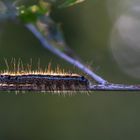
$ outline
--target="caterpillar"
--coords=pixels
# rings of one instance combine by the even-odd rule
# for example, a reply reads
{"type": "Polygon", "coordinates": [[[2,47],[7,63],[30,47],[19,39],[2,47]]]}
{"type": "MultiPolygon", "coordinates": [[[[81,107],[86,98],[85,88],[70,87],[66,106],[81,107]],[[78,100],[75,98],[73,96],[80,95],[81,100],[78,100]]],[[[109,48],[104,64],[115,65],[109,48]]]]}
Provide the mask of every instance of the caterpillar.
{"type": "Polygon", "coordinates": [[[57,74],[39,73],[15,74],[11,74],[1,73],[0,76],[0,90],[4,90],[15,91],[87,91],[89,86],[89,81],[83,76],[82,76],[75,74],[57,74]]]}
{"type": "Polygon", "coordinates": [[[43,92],[52,91],[87,91],[89,88],[89,83],[88,79],[83,76],[77,74],[69,73],[65,73],[63,69],[63,71],[58,68],[60,67],[57,67],[56,71],[52,71],[51,68],[51,64],[49,64],[47,70],[44,70],[40,69],[40,66],[38,66],[38,70],[34,71],[33,71],[31,67],[32,65],[32,59],[29,65],[26,65],[28,66],[23,68],[23,65],[20,59],[19,59],[17,64],[14,58],[11,63],[11,65],[12,67],[9,66],[7,60],[5,60],[6,65],[7,67],[7,71],[0,72],[0,91],[39,91],[43,92]],[[11,68],[11,72],[10,70],[11,68]]]}

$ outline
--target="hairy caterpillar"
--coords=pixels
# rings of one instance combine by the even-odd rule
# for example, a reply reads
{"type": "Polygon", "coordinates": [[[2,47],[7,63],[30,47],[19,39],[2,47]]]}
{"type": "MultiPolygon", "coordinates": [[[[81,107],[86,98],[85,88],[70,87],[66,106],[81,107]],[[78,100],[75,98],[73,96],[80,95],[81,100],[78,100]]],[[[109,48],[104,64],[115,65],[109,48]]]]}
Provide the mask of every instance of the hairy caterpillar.
{"type": "Polygon", "coordinates": [[[28,66],[23,68],[23,65],[21,61],[22,60],[18,60],[17,64],[14,58],[9,66],[7,60],[5,60],[6,65],[8,70],[0,73],[0,91],[39,91],[43,92],[48,91],[87,91],[89,87],[89,81],[83,76],[76,74],[69,73],[65,73],[65,72],[60,70],[58,66],[55,72],[51,70],[51,66],[49,63],[47,70],[41,70],[40,67],[40,61],[38,64],[38,70],[34,71],[33,71],[31,67],[32,65],[32,59],[29,65],[28,63],[27,65],[28,66]],[[14,67],[9,67],[11,66],[13,66],[14,67]],[[11,68],[11,72],[10,70],[11,68]]]}
{"type": "Polygon", "coordinates": [[[33,74],[30,73],[26,74],[1,74],[0,77],[0,86],[1,86],[0,90],[6,90],[7,87],[10,90],[20,91],[25,90],[30,91],[28,90],[35,91],[83,91],[88,90],[89,82],[84,76],[77,75],[73,74],[69,75],[67,74],[61,75],[63,74],[54,74],[56,75],[50,74],[45,74],[37,73],[33,74]]]}

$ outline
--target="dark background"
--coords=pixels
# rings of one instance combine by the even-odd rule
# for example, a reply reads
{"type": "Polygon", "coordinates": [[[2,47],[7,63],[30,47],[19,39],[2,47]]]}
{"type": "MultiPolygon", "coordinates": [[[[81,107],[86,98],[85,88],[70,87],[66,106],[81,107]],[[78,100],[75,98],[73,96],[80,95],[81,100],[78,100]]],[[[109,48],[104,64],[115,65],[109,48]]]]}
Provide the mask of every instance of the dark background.
{"type": "MultiPolygon", "coordinates": [[[[140,103],[139,101],[140,97],[139,92],[91,92],[90,96],[79,92],[71,96],[60,96],[56,94],[46,93],[47,94],[39,93],[20,93],[16,94],[15,92],[0,92],[0,140],[23,140],[27,139],[34,140],[106,140],[132,140],[140,138],[139,130],[140,128],[140,112],[139,107],[140,103]]],[[[97,1],[88,0],[81,4],[68,8],[55,10],[52,14],[55,21],[61,23],[66,40],[69,45],[84,61],[92,67],[95,72],[104,78],[115,83],[124,83],[135,84],[140,81],[131,77],[122,72],[118,66],[111,53],[109,45],[110,32],[112,27],[112,23],[109,17],[106,4],[106,1],[99,0],[97,1]]],[[[59,63],[61,69],[68,71],[77,72],[78,70],[72,66],[43,48],[38,40],[21,24],[17,24],[10,22],[0,24],[0,70],[6,69],[4,58],[5,58],[9,61],[13,58],[17,59],[21,58],[24,64],[29,63],[30,59],[33,58],[33,68],[36,70],[38,59],[40,59],[42,68],[47,66],[50,61],[54,70],[59,63]]]]}

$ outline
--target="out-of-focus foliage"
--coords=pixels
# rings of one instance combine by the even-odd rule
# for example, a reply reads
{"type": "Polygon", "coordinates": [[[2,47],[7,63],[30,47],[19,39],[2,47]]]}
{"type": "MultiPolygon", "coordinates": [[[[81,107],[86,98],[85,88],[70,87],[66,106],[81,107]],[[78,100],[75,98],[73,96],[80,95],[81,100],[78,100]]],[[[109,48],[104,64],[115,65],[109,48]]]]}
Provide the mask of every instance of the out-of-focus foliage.
{"type": "Polygon", "coordinates": [[[23,20],[21,21],[28,22],[32,22],[36,20],[38,16],[45,14],[50,11],[49,6],[50,4],[47,2],[41,0],[37,2],[29,3],[28,3],[25,1],[13,1],[15,2],[11,1],[5,0],[0,2],[0,16],[1,20],[6,19],[11,19],[19,17],[23,20]]]}
{"type": "Polygon", "coordinates": [[[48,13],[49,13],[50,9],[50,7],[49,3],[41,1],[37,4],[39,5],[34,5],[27,7],[24,5],[21,6],[17,8],[18,10],[18,16],[23,20],[21,21],[28,22],[35,22],[39,16],[45,15],[44,16],[48,13]]]}
{"type": "Polygon", "coordinates": [[[18,14],[24,22],[32,22],[36,21],[38,17],[44,15],[49,14],[50,10],[51,10],[51,5],[57,5],[57,7],[61,8],[71,6],[80,2],[85,1],[83,0],[58,0],[60,1],[53,0],[49,0],[43,1],[45,0],[39,0],[36,4],[26,7],[27,6],[23,5],[17,7],[18,11],[18,14]]]}
{"type": "Polygon", "coordinates": [[[9,19],[11,19],[15,18],[17,13],[16,14],[17,11],[15,5],[16,4],[11,1],[3,0],[5,1],[0,1],[0,19],[1,21],[9,19]]]}
{"type": "Polygon", "coordinates": [[[52,5],[55,5],[57,7],[62,8],[66,7],[71,6],[78,3],[85,1],[83,0],[39,0],[35,1],[29,0],[31,1],[23,0],[4,0],[0,1],[0,19],[12,19],[16,17],[17,16],[21,17],[23,21],[28,22],[32,22],[36,20],[38,16],[44,14],[49,13],[51,4],[52,5]]]}

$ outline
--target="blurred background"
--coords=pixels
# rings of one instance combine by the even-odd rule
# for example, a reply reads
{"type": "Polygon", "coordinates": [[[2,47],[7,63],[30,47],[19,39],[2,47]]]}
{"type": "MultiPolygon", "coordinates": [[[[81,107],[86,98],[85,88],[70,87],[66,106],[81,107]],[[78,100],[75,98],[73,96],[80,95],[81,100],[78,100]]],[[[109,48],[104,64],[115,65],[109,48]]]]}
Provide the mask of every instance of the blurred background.
{"type": "MultiPolygon", "coordinates": [[[[125,140],[140,139],[139,128],[140,130],[140,116],[139,103],[140,97],[139,92],[91,92],[89,96],[83,93],[76,93],[71,96],[61,96],[48,93],[44,94],[40,93],[18,93],[16,96],[15,92],[0,92],[0,140],[23,140],[27,139],[34,140],[87,140],[125,140]]],[[[86,0],[85,2],[65,9],[55,9],[52,14],[52,18],[57,22],[61,24],[66,41],[69,45],[88,65],[92,67],[95,72],[107,80],[115,83],[136,84],[140,83],[140,45],[140,0],[103,0],[86,0]]],[[[32,57],[33,63],[33,69],[37,69],[37,63],[40,58],[42,68],[47,67],[50,61],[52,65],[52,69],[56,68],[57,64],[66,71],[77,72],[82,73],[72,66],[43,48],[38,40],[21,24],[10,22],[9,21],[0,23],[0,70],[7,69],[3,58],[5,58],[10,62],[12,58],[18,59],[21,58],[24,64],[28,63],[32,57]]]]}

